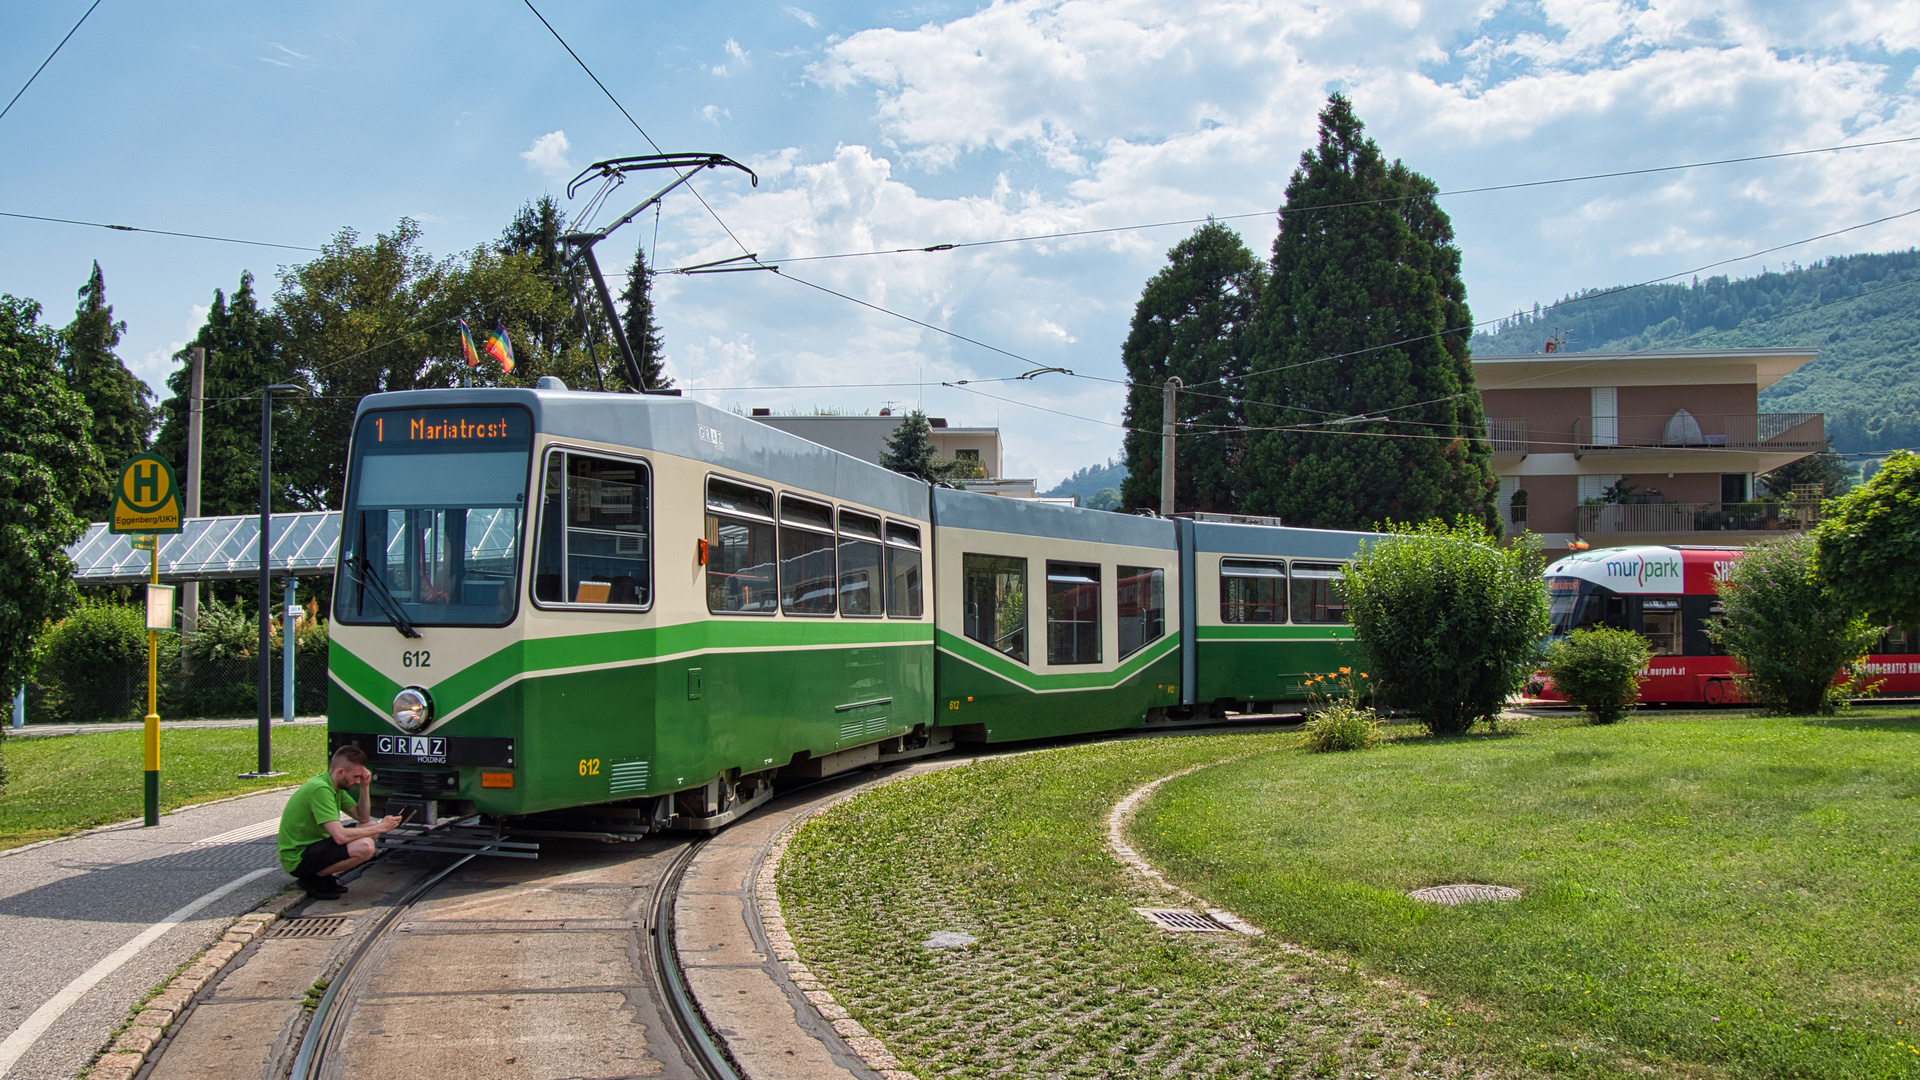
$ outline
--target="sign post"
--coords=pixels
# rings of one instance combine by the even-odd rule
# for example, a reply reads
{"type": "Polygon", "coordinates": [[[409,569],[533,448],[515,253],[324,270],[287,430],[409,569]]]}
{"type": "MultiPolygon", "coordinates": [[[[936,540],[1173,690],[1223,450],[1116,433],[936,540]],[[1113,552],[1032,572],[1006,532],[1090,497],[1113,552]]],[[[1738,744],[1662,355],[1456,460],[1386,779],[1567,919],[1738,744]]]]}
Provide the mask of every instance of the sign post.
{"type": "Polygon", "coordinates": [[[159,718],[157,714],[158,632],[172,629],[172,587],[159,585],[158,551],[160,534],[179,534],[184,524],[179,490],[168,463],[155,455],[143,454],[128,460],[121,468],[109,528],[114,534],[134,534],[131,543],[135,549],[150,552],[150,572],[147,599],[148,661],[148,706],[144,721],[144,763],[145,767],[144,826],[157,826],[159,815],[159,718]]]}

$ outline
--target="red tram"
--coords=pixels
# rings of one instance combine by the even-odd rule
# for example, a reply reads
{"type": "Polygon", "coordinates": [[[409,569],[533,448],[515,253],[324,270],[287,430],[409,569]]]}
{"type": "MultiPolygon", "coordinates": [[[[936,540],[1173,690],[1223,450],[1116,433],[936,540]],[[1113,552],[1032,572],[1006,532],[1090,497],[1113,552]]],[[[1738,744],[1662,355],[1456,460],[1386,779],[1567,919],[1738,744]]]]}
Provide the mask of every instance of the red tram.
{"type": "MultiPolygon", "coordinates": [[[[1647,546],[1598,549],[1574,553],[1553,563],[1545,571],[1556,638],[1577,629],[1604,626],[1633,630],[1647,639],[1652,655],[1644,672],[1639,699],[1645,703],[1689,703],[1720,704],[1740,701],[1738,664],[1712,643],[1706,632],[1707,620],[1722,610],[1715,583],[1744,552],[1737,548],[1647,546]]],[[[1897,626],[1881,638],[1863,666],[1869,681],[1878,681],[1877,694],[1891,696],[1920,695],[1920,629],[1897,626]]],[[[1541,694],[1547,699],[1560,699],[1549,683],[1541,694]]]]}

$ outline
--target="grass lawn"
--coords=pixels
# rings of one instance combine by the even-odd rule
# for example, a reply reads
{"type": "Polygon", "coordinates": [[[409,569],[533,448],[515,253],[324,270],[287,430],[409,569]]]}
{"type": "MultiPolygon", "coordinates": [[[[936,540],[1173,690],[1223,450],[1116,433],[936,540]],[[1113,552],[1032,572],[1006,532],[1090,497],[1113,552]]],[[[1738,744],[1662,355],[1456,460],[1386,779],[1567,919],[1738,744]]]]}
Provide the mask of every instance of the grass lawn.
{"type": "Polygon", "coordinates": [[[1206,769],[1165,785],[1134,821],[1132,843],[1173,878],[1285,939],[1352,959],[1362,969],[1427,993],[1453,1022],[1451,1047],[1483,1068],[1520,1073],[1774,1077],[1920,1077],[1920,716],[1884,706],[1818,722],[1694,713],[1599,727],[1552,719],[1503,724],[1504,732],[1454,739],[1404,738],[1367,752],[1313,755],[1286,748],[1206,769]],[[1403,893],[1428,885],[1464,882],[1508,885],[1525,891],[1517,902],[1446,908],[1417,903],[1403,893]]]}
{"type": "MultiPolygon", "coordinates": [[[[0,850],[95,826],[141,816],[143,803],[143,732],[126,731],[39,738],[10,738],[0,745],[9,776],[0,796],[0,850]]],[[[273,761],[287,776],[260,780],[238,780],[236,773],[251,770],[256,763],[256,731],[250,728],[168,730],[161,733],[161,799],[162,811],[191,803],[304,781],[324,768],[326,729],[318,726],[276,727],[273,732],[273,761]]]]}
{"type": "Polygon", "coordinates": [[[1294,742],[1296,734],[1284,733],[1148,739],[1062,747],[955,767],[885,785],[823,813],[798,832],[781,865],[779,900],[801,958],[847,1011],[920,1077],[1365,1077],[1461,1076],[1460,1062],[1433,1044],[1448,1040],[1445,1017],[1362,973],[1291,953],[1274,937],[1160,933],[1131,909],[1166,902],[1130,876],[1107,849],[1102,821],[1115,803],[1144,782],[1232,755],[1261,754],[1294,742]],[[930,936],[944,930],[974,937],[964,948],[929,948],[930,936]]]}

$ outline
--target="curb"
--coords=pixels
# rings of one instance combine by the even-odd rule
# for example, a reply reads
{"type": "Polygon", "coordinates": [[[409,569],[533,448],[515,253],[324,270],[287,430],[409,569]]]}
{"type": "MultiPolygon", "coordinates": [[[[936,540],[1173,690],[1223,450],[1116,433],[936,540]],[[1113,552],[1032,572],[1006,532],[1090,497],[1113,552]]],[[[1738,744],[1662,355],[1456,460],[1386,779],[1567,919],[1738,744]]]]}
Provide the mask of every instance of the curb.
{"type": "Polygon", "coordinates": [[[288,910],[303,899],[305,894],[291,887],[281,891],[253,911],[236,918],[218,940],[201,953],[140,1004],[130,1010],[127,1026],[99,1053],[87,1074],[90,1080],[133,1080],[172,1028],[190,1012],[201,991],[215,980],[227,964],[288,910]]]}
{"type": "Polygon", "coordinates": [[[788,846],[803,825],[820,814],[879,787],[922,773],[904,772],[875,784],[865,785],[819,805],[789,821],[764,849],[754,884],[755,913],[770,946],[773,960],[781,965],[789,982],[854,1055],[884,1080],[919,1080],[916,1074],[906,1070],[885,1045],[847,1012],[801,960],[786,926],[777,891],[778,871],[788,846]]]}
{"type": "MultiPolygon", "coordinates": [[[[94,834],[142,824],[145,819],[137,817],[86,828],[66,835],[0,850],[0,859],[32,850],[94,834]]],[[[164,817],[203,807],[221,804],[271,793],[296,790],[299,785],[285,785],[276,787],[264,788],[202,802],[186,804],[163,812],[160,816],[164,817]]]]}

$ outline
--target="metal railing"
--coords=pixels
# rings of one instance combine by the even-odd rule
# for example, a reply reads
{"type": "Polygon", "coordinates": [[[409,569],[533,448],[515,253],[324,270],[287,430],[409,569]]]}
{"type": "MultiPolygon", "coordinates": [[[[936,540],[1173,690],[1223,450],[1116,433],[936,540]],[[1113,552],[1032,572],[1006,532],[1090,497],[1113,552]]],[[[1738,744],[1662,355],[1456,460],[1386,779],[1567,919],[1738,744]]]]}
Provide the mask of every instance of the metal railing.
{"type": "Polygon", "coordinates": [[[1492,452],[1497,455],[1524,455],[1528,452],[1527,441],[1527,421],[1523,418],[1490,418],[1486,421],[1492,452]]]}
{"type": "Polygon", "coordinates": [[[1728,531],[1802,531],[1821,520],[1818,503],[1742,502],[1718,502],[1714,503],[1669,503],[1581,505],[1577,509],[1577,528],[1581,534],[1635,533],[1686,533],[1728,531]]]}
{"type": "Polygon", "coordinates": [[[1576,419],[1572,433],[1573,452],[1630,450],[1699,449],[1761,450],[1781,452],[1801,451],[1814,452],[1825,448],[1824,413],[1692,414],[1683,410],[1677,413],[1576,419]]]}

